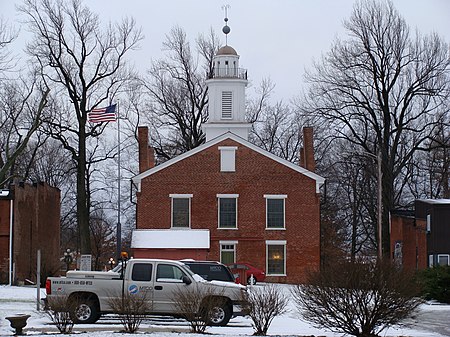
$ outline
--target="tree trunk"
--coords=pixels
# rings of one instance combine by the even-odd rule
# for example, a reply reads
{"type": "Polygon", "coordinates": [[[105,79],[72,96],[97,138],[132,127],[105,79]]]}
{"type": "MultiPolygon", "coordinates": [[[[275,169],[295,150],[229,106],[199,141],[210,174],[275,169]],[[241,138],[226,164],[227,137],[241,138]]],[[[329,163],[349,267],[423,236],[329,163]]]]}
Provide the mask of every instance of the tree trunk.
{"type": "Polygon", "coordinates": [[[84,128],[84,123],[80,123],[79,134],[78,151],[77,180],[77,218],[80,236],[80,246],[81,254],[91,254],[90,230],[89,227],[89,209],[86,185],[86,140],[84,128]]]}

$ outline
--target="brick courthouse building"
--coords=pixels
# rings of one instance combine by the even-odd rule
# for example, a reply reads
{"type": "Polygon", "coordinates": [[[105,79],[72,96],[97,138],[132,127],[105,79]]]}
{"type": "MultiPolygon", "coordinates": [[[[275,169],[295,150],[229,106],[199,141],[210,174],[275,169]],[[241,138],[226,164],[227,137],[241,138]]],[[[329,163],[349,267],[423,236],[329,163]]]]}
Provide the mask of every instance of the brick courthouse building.
{"type": "Polygon", "coordinates": [[[214,59],[214,73],[207,81],[209,96],[209,121],[203,125],[207,143],[155,167],[154,153],[148,142],[148,128],[139,127],[139,151],[140,173],[132,179],[137,189],[137,224],[131,241],[134,257],[213,260],[229,263],[246,261],[266,271],[267,281],[290,283],[303,281],[307,269],[318,269],[320,262],[320,224],[319,189],[325,180],[314,173],[313,128],[304,128],[304,146],[300,155],[300,166],[278,157],[248,142],[248,134],[251,127],[245,120],[245,88],[247,84],[247,72],[239,67],[239,57],[233,47],[225,46],[220,48],[214,59]]]}

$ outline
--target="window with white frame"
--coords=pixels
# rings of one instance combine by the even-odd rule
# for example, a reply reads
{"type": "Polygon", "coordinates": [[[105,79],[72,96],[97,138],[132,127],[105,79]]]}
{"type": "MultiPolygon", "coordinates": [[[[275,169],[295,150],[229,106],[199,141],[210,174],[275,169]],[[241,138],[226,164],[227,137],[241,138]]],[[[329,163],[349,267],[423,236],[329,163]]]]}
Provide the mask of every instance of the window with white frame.
{"type": "Polygon", "coordinates": [[[266,229],[285,229],[285,203],[286,195],[264,195],[266,202],[266,229]]]}
{"type": "Polygon", "coordinates": [[[437,261],[438,265],[442,266],[446,266],[450,265],[450,263],[449,254],[438,254],[438,258],[437,261]]]}
{"type": "Polygon", "coordinates": [[[286,241],[280,240],[266,240],[266,267],[267,275],[276,276],[286,276],[286,241]]]}
{"type": "Polygon", "coordinates": [[[220,146],[218,148],[220,152],[220,164],[221,166],[220,171],[223,172],[235,172],[235,160],[237,147],[235,146],[220,146]]]}
{"type": "Polygon", "coordinates": [[[434,255],[429,255],[428,257],[429,267],[433,267],[434,265],[434,255]]]}
{"type": "Polygon", "coordinates": [[[191,202],[192,194],[171,194],[171,224],[172,228],[190,228],[190,214],[191,202]]]}
{"type": "Polygon", "coordinates": [[[220,246],[220,262],[227,265],[227,264],[231,264],[236,262],[236,247],[237,241],[221,241],[219,242],[220,246]]]}
{"type": "Polygon", "coordinates": [[[217,194],[218,202],[218,228],[225,229],[237,229],[237,202],[238,194],[217,194]]]}

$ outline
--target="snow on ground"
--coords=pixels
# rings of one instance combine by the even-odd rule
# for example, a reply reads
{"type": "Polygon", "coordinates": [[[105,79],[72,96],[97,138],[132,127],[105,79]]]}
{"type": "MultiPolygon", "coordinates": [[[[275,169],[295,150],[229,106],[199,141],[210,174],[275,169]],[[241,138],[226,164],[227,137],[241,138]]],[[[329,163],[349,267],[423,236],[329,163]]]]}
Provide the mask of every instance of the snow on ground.
{"type": "MultiPolygon", "coordinates": [[[[29,287],[20,287],[0,286],[0,336],[13,336],[13,331],[5,317],[16,314],[27,314],[31,315],[24,330],[27,335],[34,336],[43,336],[58,332],[52,324],[50,320],[43,311],[37,311],[36,299],[37,295],[37,289],[29,287]]],[[[408,327],[396,327],[383,332],[380,336],[436,337],[450,336],[450,305],[424,304],[416,317],[407,322],[408,327]]],[[[319,329],[300,319],[293,304],[291,302],[289,312],[280,317],[275,318],[267,334],[274,336],[310,336],[337,337],[343,335],[319,329]]],[[[204,336],[189,333],[188,323],[182,320],[168,317],[152,316],[142,324],[138,335],[146,335],[166,337],[189,337],[204,336]]],[[[118,333],[122,328],[116,316],[112,315],[105,315],[96,324],[86,325],[74,325],[74,331],[76,336],[110,337],[133,336],[132,334],[118,333]]],[[[247,317],[237,317],[232,319],[227,327],[208,327],[207,333],[216,337],[241,336],[249,336],[253,334],[252,321],[247,317]]],[[[45,298],[45,290],[41,288],[41,298],[45,298]]],[[[287,286],[283,286],[285,291],[289,291],[287,286]]]]}

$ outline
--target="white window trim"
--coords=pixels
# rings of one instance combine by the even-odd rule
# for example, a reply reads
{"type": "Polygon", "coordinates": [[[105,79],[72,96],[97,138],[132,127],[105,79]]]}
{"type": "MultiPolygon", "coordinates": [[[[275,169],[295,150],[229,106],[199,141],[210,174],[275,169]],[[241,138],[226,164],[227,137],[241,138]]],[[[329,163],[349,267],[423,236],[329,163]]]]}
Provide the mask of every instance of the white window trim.
{"type": "Polygon", "coordinates": [[[217,194],[216,197],[219,198],[238,198],[239,196],[239,194],[217,194]]]}
{"type": "Polygon", "coordinates": [[[287,195],[283,194],[264,194],[264,198],[275,199],[286,199],[287,197],[287,195]]]}
{"type": "Polygon", "coordinates": [[[219,244],[223,245],[221,244],[226,245],[234,245],[238,244],[238,241],[237,240],[225,241],[220,240],[219,243],[219,244]]]}
{"type": "Polygon", "coordinates": [[[172,198],[192,198],[193,196],[193,194],[169,194],[169,197],[172,198]]]}
{"type": "Polygon", "coordinates": [[[440,265],[439,262],[439,258],[442,257],[447,257],[448,264],[446,265],[450,265],[450,255],[448,254],[438,254],[437,257],[437,264],[440,265]]]}
{"type": "Polygon", "coordinates": [[[218,224],[217,228],[221,230],[237,230],[238,228],[238,200],[239,194],[217,194],[216,196],[218,200],[217,205],[217,224],[218,224]],[[232,198],[236,199],[236,227],[234,228],[226,228],[220,227],[220,198],[232,198]]]}
{"type": "Polygon", "coordinates": [[[266,275],[269,276],[280,276],[284,277],[287,276],[286,271],[286,249],[287,241],[285,240],[266,240],[266,265],[266,275]],[[285,273],[283,274],[269,274],[268,269],[268,246],[270,246],[271,245],[283,245],[284,247],[284,253],[283,251],[284,257],[284,269],[285,273]]]}
{"type": "Polygon", "coordinates": [[[265,241],[266,245],[285,245],[287,244],[287,240],[267,240],[265,241]]]}
{"type": "Polygon", "coordinates": [[[282,231],[286,230],[286,206],[285,200],[287,197],[287,195],[277,195],[265,194],[264,197],[266,200],[266,228],[264,229],[271,231],[275,230],[276,231],[282,231]],[[281,228],[269,228],[268,225],[268,199],[283,199],[283,227],[281,228]]]}
{"type": "Polygon", "coordinates": [[[218,149],[220,152],[220,171],[223,172],[236,172],[236,152],[238,148],[237,146],[219,146],[218,149]],[[230,160],[228,161],[226,160],[226,156],[228,156],[224,153],[228,153],[231,154],[230,160]]]}
{"type": "Polygon", "coordinates": [[[426,229],[427,233],[430,233],[431,231],[431,214],[427,214],[426,219],[426,229]]]}
{"type": "Polygon", "coordinates": [[[221,150],[227,150],[231,151],[232,150],[236,151],[239,148],[236,146],[219,146],[218,149],[221,150]]]}
{"type": "Polygon", "coordinates": [[[236,246],[238,242],[239,241],[219,241],[220,252],[219,255],[221,264],[222,262],[222,254],[223,250],[222,249],[222,245],[233,245],[233,263],[236,263],[236,246]]]}
{"type": "Polygon", "coordinates": [[[171,229],[177,230],[190,229],[191,227],[191,200],[193,196],[193,194],[169,194],[169,196],[171,199],[171,229]],[[188,227],[174,227],[173,224],[173,201],[174,199],[178,199],[181,198],[188,198],[189,200],[189,208],[188,213],[189,217],[188,222],[188,227]]]}

